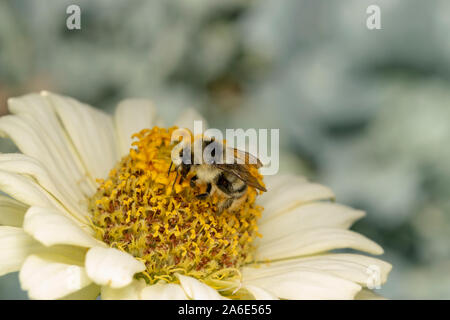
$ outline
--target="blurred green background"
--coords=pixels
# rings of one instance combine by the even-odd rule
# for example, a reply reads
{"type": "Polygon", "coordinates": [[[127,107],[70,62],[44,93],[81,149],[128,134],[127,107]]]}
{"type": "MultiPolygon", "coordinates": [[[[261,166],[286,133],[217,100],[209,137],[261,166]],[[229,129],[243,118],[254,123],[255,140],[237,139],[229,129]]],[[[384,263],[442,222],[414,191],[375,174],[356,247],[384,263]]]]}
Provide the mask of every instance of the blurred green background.
{"type": "MultiPolygon", "coordinates": [[[[128,97],[147,97],[153,100],[163,116],[170,120],[185,107],[195,107],[206,117],[213,128],[280,128],[281,171],[298,173],[329,186],[336,192],[338,201],[367,211],[367,217],[356,224],[354,228],[380,243],[386,252],[383,258],[394,265],[389,281],[377,292],[392,299],[450,299],[450,89],[450,1],[446,0],[283,0],[279,1],[211,0],[110,1],[2,0],[0,4],[0,114],[7,114],[6,98],[44,89],[68,95],[111,112],[119,100],[128,97]],[[81,30],[68,30],[66,26],[66,7],[75,3],[81,7],[81,30]],[[366,9],[373,3],[381,8],[381,30],[368,30],[366,9]]],[[[0,299],[27,297],[20,289],[16,273],[0,278],[0,299]]],[[[2,140],[1,151],[13,150],[10,143],[2,140]]]]}

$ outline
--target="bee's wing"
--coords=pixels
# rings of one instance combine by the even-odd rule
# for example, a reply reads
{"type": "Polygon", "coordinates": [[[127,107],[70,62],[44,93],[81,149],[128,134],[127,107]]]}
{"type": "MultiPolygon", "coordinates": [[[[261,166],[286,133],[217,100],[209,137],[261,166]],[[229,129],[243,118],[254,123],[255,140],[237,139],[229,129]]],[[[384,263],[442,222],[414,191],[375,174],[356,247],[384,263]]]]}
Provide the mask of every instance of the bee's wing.
{"type": "Polygon", "coordinates": [[[245,182],[249,185],[255,188],[265,192],[267,191],[265,187],[261,185],[257,179],[251,174],[247,167],[249,165],[235,164],[214,164],[212,165],[224,171],[232,174],[236,176],[240,179],[245,182]]]}
{"type": "Polygon", "coordinates": [[[235,148],[228,147],[227,146],[225,151],[227,155],[228,152],[234,156],[234,159],[238,159],[241,161],[237,163],[239,164],[254,165],[257,169],[263,166],[260,160],[256,157],[249,153],[235,148]]]}

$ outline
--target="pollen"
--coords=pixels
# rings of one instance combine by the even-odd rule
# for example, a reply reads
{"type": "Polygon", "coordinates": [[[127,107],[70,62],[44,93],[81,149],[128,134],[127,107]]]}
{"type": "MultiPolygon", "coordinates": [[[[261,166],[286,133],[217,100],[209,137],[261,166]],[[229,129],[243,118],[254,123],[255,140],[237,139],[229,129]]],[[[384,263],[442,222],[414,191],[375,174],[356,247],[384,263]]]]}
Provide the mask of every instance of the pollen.
{"type": "MultiPolygon", "coordinates": [[[[156,127],[143,130],[132,136],[136,139],[129,153],[110,172],[106,179],[98,181],[98,189],[89,202],[89,210],[91,214],[91,224],[97,238],[110,246],[131,254],[146,265],[146,270],[136,276],[151,284],[163,280],[167,282],[177,282],[176,273],[194,277],[202,281],[216,286],[239,277],[239,268],[253,260],[254,249],[253,240],[259,236],[257,222],[263,208],[255,204],[259,191],[249,186],[245,199],[237,210],[230,212],[226,210],[219,214],[217,207],[222,198],[215,194],[201,200],[195,196],[205,191],[202,186],[191,187],[189,182],[190,174],[184,181],[176,180],[175,170],[168,174],[172,152],[171,136],[176,127],[168,129],[156,127]]],[[[262,179],[255,167],[252,174],[262,183],[262,179]]]]}

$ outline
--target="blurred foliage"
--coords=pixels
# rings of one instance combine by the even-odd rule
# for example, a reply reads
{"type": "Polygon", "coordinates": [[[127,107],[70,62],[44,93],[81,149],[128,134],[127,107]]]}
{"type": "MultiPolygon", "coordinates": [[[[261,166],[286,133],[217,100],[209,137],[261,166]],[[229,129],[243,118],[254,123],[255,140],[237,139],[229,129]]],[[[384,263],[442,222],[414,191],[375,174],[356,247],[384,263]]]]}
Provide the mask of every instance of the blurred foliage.
{"type": "MultiPolygon", "coordinates": [[[[450,298],[450,276],[447,271],[450,264],[450,150],[447,146],[450,138],[450,90],[450,13],[450,3],[446,0],[346,0],[338,1],[316,0],[230,0],[226,1],[192,0],[113,2],[104,0],[90,1],[55,1],[10,0],[0,2],[0,112],[6,113],[6,97],[43,89],[64,93],[109,111],[123,98],[134,96],[151,98],[169,122],[183,107],[195,107],[217,128],[234,127],[281,128],[281,171],[300,173],[332,187],[339,201],[366,210],[369,215],[354,227],[383,245],[386,252],[385,259],[395,265],[390,280],[380,292],[389,298],[450,298]],[[78,4],[82,11],[82,30],[67,31],[65,10],[69,4],[78,4]],[[372,3],[381,7],[382,30],[369,31],[366,27],[366,9],[372,3]]],[[[11,277],[0,280],[0,298],[22,297],[21,293],[4,288],[15,281],[11,277]]]]}

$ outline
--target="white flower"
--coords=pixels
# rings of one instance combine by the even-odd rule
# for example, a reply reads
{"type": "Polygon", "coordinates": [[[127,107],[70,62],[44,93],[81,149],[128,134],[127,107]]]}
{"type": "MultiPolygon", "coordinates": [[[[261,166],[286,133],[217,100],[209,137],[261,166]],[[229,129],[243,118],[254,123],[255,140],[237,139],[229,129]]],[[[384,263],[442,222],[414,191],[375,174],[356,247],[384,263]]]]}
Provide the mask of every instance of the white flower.
{"type": "MultiPolygon", "coordinates": [[[[144,258],[116,248],[99,239],[92,225],[92,216],[87,206],[99,186],[95,178],[106,178],[109,172],[130,150],[132,134],[161,123],[151,103],[144,100],[127,100],[120,103],[113,117],[68,97],[42,92],[8,100],[11,114],[0,118],[0,132],[14,141],[23,154],[0,154],[0,190],[9,195],[0,197],[0,275],[18,270],[22,288],[34,299],[94,299],[100,294],[103,299],[219,299],[236,294],[242,298],[269,299],[345,299],[374,297],[366,286],[384,283],[391,268],[389,264],[378,259],[355,253],[330,253],[335,249],[349,248],[373,254],[383,254],[382,247],[348,228],[365,213],[330,201],[335,197],[330,189],[295,176],[268,176],[265,181],[268,191],[256,200],[265,209],[257,224],[263,237],[255,241],[253,260],[238,268],[240,276],[216,282],[230,287],[217,290],[201,279],[177,273],[174,281],[159,281],[153,284],[136,275],[149,273],[144,258]]],[[[179,118],[178,126],[189,127],[198,115],[190,110],[179,118]]]]}

